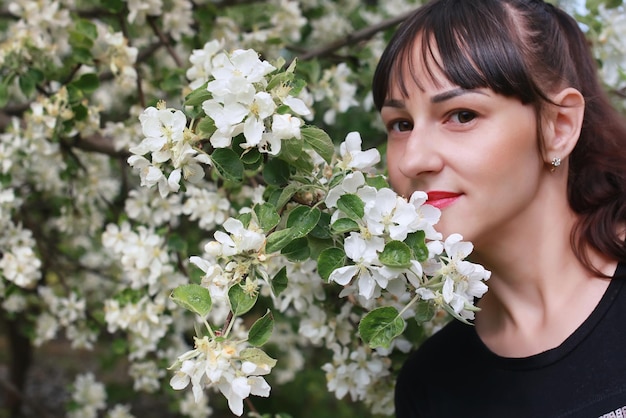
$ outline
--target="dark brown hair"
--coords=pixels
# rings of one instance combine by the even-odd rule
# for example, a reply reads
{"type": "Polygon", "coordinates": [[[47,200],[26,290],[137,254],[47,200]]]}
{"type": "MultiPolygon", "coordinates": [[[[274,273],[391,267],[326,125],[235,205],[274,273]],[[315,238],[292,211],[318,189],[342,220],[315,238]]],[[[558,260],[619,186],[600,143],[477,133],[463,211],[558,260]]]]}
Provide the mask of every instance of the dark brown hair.
{"type": "Polygon", "coordinates": [[[585,113],[579,141],[569,157],[568,197],[570,205],[579,216],[571,237],[571,244],[581,262],[590,270],[599,273],[591,264],[587,251],[590,247],[613,259],[626,262],[626,247],[623,236],[626,217],[626,122],[612,106],[597,76],[597,68],[585,36],[574,19],[563,11],[541,0],[433,0],[420,8],[402,24],[390,41],[380,60],[373,79],[373,96],[375,105],[381,109],[392,84],[397,84],[403,94],[408,94],[408,82],[421,83],[414,75],[413,54],[418,51],[434,83],[433,65],[451,82],[465,89],[488,88],[499,94],[518,98],[522,103],[534,106],[539,126],[542,109],[549,103],[550,89],[572,87],[580,91],[585,100],[585,113]]]}

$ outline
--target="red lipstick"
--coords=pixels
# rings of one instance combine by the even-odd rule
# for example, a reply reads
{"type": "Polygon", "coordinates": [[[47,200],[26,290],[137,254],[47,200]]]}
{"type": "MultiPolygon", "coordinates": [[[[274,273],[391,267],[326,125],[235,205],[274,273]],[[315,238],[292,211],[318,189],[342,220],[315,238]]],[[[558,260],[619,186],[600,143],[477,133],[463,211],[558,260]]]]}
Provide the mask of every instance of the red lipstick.
{"type": "Polygon", "coordinates": [[[442,209],[454,203],[461,195],[460,193],[456,193],[443,191],[432,191],[428,192],[427,191],[428,199],[426,203],[435,207],[442,209]]]}

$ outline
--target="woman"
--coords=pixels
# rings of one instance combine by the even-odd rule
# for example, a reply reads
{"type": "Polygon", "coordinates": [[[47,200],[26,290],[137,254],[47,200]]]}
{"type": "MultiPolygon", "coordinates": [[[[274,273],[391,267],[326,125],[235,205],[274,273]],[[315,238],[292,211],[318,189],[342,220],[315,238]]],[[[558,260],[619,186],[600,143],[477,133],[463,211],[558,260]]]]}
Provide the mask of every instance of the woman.
{"type": "Polygon", "coordinates": [[[373,80],[374,98],[388,131],[388,162],[390,182],[398,192],[408,196],[415,190],[428,191],[429,203],[443,210],[438,229],[444,236],[457,232],[476,246],[471,259],[492,271],[488,293],[479,302],[474,327],[454,321],[430,338],[406,362],[396,384],[396,417],[626,417],[626,308],[624,223],[626,219],[626,126],[603,93],[585,37],[574,20],[564,12],[539,0],[434,0],[421,8],[402,25],[384,52],[373,80]]]}

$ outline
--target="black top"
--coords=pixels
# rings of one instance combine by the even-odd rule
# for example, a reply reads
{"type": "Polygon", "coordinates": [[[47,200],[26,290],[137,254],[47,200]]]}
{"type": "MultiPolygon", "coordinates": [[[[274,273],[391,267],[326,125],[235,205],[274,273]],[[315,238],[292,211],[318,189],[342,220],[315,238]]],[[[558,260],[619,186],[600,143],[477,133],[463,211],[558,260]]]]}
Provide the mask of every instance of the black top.
{"type": "Polygon", "coordinates": [[[454,320],[428,339],[406,362],[398,378],[395,396],[397,418],[436,417],[461,417],[538,418],[545,417],[626,418],[626,289],[623,278],[626,274],[626,264],[620,264],[599,304],[581,326],[558,347],[529,357],[521,358],[507,358],[496,355],[483,344],[473,327],[454,320]]]}

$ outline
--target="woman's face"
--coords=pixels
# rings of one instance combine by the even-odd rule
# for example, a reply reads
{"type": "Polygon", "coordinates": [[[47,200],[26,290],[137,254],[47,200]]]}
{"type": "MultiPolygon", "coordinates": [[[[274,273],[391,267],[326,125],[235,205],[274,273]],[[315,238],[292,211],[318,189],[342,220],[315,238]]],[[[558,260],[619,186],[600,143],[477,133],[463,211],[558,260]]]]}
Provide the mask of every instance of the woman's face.
{"type": "Polygon", "coordinates": [[[546,173],[537,142],[535,113],[532,106],[522,104],[518,99],[501,96],[489,89],[463,90],[439,75],[437,86],[431,81],[422,65],[414,65],[412,74],[404,77],[410,83],[413,77],[420,81],[422,88],[414,84],[409,84],[409,94],[405,98],[397,86],[392,86],[381,112],[388,134],[387,162],[391,184],[397,192],[408,197],[413,191],[422,190],[429,194],[429,203],[443,210],[441,219],[436,228],[446,236],[452,233],[459,233],[478,247],[495,242],[505,234],[513,234],[521,228],[532,228],[533,216],[537,216],[537,205],[542,173],[546,173]]]}

